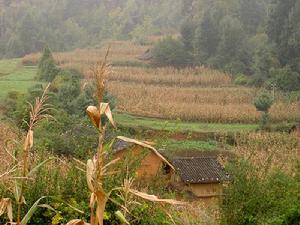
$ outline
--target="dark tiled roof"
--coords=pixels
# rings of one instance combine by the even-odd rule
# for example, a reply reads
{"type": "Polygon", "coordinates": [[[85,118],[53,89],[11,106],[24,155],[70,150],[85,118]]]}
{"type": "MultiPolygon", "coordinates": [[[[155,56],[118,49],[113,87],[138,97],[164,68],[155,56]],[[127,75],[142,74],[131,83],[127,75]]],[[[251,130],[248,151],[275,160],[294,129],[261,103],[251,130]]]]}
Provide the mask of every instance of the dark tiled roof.
{"type": "Polygon", "coordinates": [[[173,160],[173,164],[175,168],[177,173],[181,178],[184,182],[196,184],[197,183],[217,183],[223,181],[228,180],[229,178],[221,164],[218,161],[217,157],[188,157],[186,158],[178,158],[173,160]]]}
{"type": "Polygon", "coordinates": [[[116,139],[113,144],[112,147],[113,154],[114,153],[116,153],[130,147],[134,145],[133,143],[122,141],[124,140],[116,139]]]}

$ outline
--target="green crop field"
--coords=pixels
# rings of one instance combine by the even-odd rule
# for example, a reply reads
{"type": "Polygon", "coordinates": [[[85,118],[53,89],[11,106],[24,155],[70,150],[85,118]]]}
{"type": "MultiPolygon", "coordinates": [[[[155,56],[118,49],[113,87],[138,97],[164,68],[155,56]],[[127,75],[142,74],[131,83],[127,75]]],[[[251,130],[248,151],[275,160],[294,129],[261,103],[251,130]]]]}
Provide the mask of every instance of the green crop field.
{"type": "Polygon", "coordinates": [[[34,85],[40,83],[40,82],[35,81],[34,78],[36,74],[37,69],[36,67],[26,66],[22,66],[19,62],[21,61],[18,59],[13,59],[11,60],[1,60],[0,63],[0,99],[3,99],[9,92],[13,91],[17,91],[21,93],[25,93],[28,89],[29,88],[34,85]]]}
{"type": "Polygon", "coordinates": [[[142,117],[134,116],[126,114],[114,113],[117,122],[123,126],[128,127],[138,127],[147,128],[155,130],[161,130],[173,132],[230,132],[251,131],[257,129],[258,125],[254,124],[232,124],[210,123],[186,122],[178,120],[166,120],[151,118],[142,117]]]}

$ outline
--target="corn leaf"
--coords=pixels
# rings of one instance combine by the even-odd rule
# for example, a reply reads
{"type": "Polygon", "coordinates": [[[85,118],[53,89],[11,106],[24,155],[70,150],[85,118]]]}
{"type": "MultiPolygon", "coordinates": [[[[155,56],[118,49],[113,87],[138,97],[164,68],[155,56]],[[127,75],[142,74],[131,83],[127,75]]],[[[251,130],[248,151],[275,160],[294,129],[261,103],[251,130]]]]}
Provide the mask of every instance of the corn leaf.
{"type": "Polygon", "coordinates": [[[122,224],[125,224],[130,225],[130,224],[126,219],[122,212],[118,210],[118,211],[115,212],[116,217],[119,219],[122,224]]]}
{"type": "Polygon", "coordinates": [[[45,160],[36,166],[29,172],[27,176],[29,177],[33,175],[37,170],[47,163],[56,158],[50,158],[46,160],[45,160]]]}
{"type": "Polygon", "coordinates": [[[94,125],[95,127],[99,128],[100,117],[100,113],[97,108],[98,107],[92,106],[88,106],[88,109],[87,107],[86,111],[90,119],[94,125]]]}
{"type": "Polygon", "coordinates": [[[116,127],[116,126],[114,122],[111,110],[108,103],[101,103],[100,106],[100,115],[105,114],[109,120],[111,124],[115,127],[116,127]]]}
{"type": "Polygon", "coordinates": [[[168,165],[174,170],[175,170],[174,166],[164,157],[152,146],[144,142],[134,139],[129,138],[122,136],[118,136],[117,138],[126,142],[132,143],[149,149],[154,153],[160,158],[168,165]]]}
{"type": "Polygon", "coordinates": [[[159,202],[166,203],[174,205],[184,205],[188,203],[184,202],[183,202],[171,199],[160,199],[156,196],[154,195],[150,195],[146,193],[137,191],[138,190],[130,189],[130,193],[131,193],[139,197],[149,201],[155,202],[159,202]]]}
{"type": "Polygon", "coordinates": [[[70,221],[65,225],[91,225],[89,223],[85,223],[85,222],[79,219],[74,219],[70,221]]]}
{"type": "Polygon", "coordinates": [[[21,225],[27,225],[27,224],[33,215],[36,211],[39,206],[40,201],[48,197],[44,196],[40,198],[31,206],[31,207],[27,213],[23,218],[20,224],[21,225]]]}

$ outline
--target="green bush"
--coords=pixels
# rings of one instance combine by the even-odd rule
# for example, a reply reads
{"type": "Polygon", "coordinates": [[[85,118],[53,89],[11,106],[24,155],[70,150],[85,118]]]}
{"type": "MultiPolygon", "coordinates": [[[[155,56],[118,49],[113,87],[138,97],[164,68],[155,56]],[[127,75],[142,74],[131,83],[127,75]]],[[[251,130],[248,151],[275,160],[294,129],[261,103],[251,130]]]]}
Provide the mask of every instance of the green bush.
{"type": "Polygon", "coordinates": [[[273,98],[268,92],[264,91],[260,92],[260,94],[259,92],[254,101],[254,104],[258,112],[259,111],[264,112],[268,112],[273,103],[274,99],[273,98]]]}
{"type": "Polygon", "coordinates": [[[193,58],[191,54],[185,50],[185,48],[183,44],[178,40],[176,40],[170,37],[164,39],[156,44],[153,50],[153,56],[152,63],[156,66],[167,66],[182,67],[189,66],[193,64],[193,58]]]}
{"type": "Polygon", "coordinates": [[[56,67],[54,59],[50,50],[47,45],[44,49],[43,54],[39,62],[38,66],[38,70],[37,75],[39,80],[41,80],[51,82],[59,72],[59,69],[56,67]]]}
{"type": "Polygon", "coordinates": [[[261,91],[263,92],[258,93],[254,101],[254,104],[257,110],[261,112],[260,127],[260,129],[265,130],[270,130],[270,119],[269,110],[272,105],[274,101],[273,97],[267,92],[265,91],[261,91]]]}
{"type": "Polygon", "coordinates": [[[248,163],[244,161],[239,161],[228,166],[228,170],[232,176],[232,180],[229,185],[225,188],[223,198],[221,202],[221,224],[226,225],[233,224],[238,225],[255,224],[259,225],[288,224],[299,225],[300,209],[300,203],[298,200],[300,192],[299,186],[300,184],[300,180],[296,176],[292,176],[279,171],[276,171],[264,177],[260,177],[257,170],[248,163]]]}
{"type": "Polygon", "coordinates": [[[300,90],[300,76],[297,72],[293,72],[291,68],[288,66],[285,67],[280,69],[271,69],[270,72],[272,78],[275,82],[277,87],[282,90],[285,91],[293,91],[300,90]]]}
{"type": "Polygon", "coordinates": [[[37,151],[45,151],[53,153],[57,155],[70,156],[82,159],[86,159],[92,156],[94,152],[94,148],[97,142],[97,133],[94,128],[90,124],[87,118],[82,118],[78,116],[74,115],[70,115],[64,111],[60,110],[54,113],[55,120],[51,120],[42,122],[39,127],[36,128],[35,141],[35,147],[37,151]]]}

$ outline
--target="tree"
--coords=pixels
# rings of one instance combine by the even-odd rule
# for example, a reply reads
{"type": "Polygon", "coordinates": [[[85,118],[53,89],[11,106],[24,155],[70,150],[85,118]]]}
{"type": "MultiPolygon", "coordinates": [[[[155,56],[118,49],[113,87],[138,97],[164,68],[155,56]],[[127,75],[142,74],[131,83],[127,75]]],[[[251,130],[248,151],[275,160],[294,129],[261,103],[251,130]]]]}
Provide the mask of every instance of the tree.
{"type": "Polygon", "coordinates": [[[181,39],[184,45],[184,46],[187,51],[193,51],[193,44],[195,32],[195,26],[194,22],[190,19],[189,19],[185,21],[184,22],[181,26],[180,32],[181,34],[181,39]]]}
{"type": "Polygon", "coordinates": [[[141,44],[147,44],[147,40],[148,36],[154,33],[156,29],[155,28],[153,24],[153,19],[149,17],[145,17],[143,22],[142,23],[142,24],[136,26],[132,32],[130,34],[132,37],[134,42],[141,44]]]}
{"type": "Polygon", "coordinates": [[[259,34],[250,39],[250,45],[253,52],[252,53],[253,59],[252,70],[256,78],[260,78],[258,79],[262,81],[262,83],[270,79],[270,69],[279,67],[280,65],[275,53],[274,48],[270,43],[270,42],[267,35],[263,33],[264,34],[259,34]]]}
{"type": "Polygon", "coordinates": [[[292,71],[291,67],[289,66],[285,66],[287,67],[276,69],[272,69],[270,72],[270,74],[275,83],[278,88],[284,91],[295,91],[300,89],[300,77],[299,73],[292,71]]]}
{"type": "Polygon", "coordinates": [[[242,24],[244,29],[247,33],[251,35],[256,34],[258,27],[263,24],[263,23],[265,19],[265,11],[264,6],[262,1],[254,0],[240,0],[240,20],[242,24]]]}
{"type": "Polygon", "coordinates": [[[221,38],[218,47],[215,61],[212,63],[215,67],[223,69],[229,72],[234,74],[241,73],[250,74],[251,57],[246,37],[243,31],[242,26],[238,19],[234,18],[230,16],[225,16],[221,22],[221,38]]]}
{"type": "Polygon", "coordinates": [[[157,66],[168,66],[181,67],[188,66],[193,64],[193,58],[190,53],[185,50],[183,43],[182,43],[178,40],[177,40],[170,37],[164,39],[156,44],[153,50],[153,58],[152,63],[157,66]]]}
{"type": "Polygon", "coordinates": [[[267,30],[270,40],[276,44],[278,57],[280,61],[283,66],[289,65],[292,66],[292,69],[300,72],[299,64],[300,52],[300,45],[299,41],[300,35],[300,30],[299,26],[300,22],[300,2],[297,0],[276,0],[272,6],[268,23],[267,30]]]}
{"type": "Polygon", "coordinates": [[[200,61],[204,62],[210,57],[215,55],[220,40],[219,35],[219,28],[214,18],[208,10],[207,14],[206,12],[203,17],[199,27],[196,29],[195,40],[195,48],[197,57],[200,61]]]}
{"type": "Polygon", "coordinates": [[[262,129],[267,129],[269,125],[270,119],[269,114],[269,110],[272,105],[274,101],[273,97],[268,92],[264,91],[260,92],[260,94],[259,92],[254,101],[254,104],[257,110],[257,111],[262,112],[261,117],[260,125],[262,129]]]}
{"type": "Polygon", "coordinates": [[[50,50],[48,46],[47,45],[44,49],[42,56],[38,65],[38,70],[37,75],[39,80],[47,81],[51,82],[55,77],[58,74],[59,70],[56,66],[55,63],[54,59],[50,50]]]}

